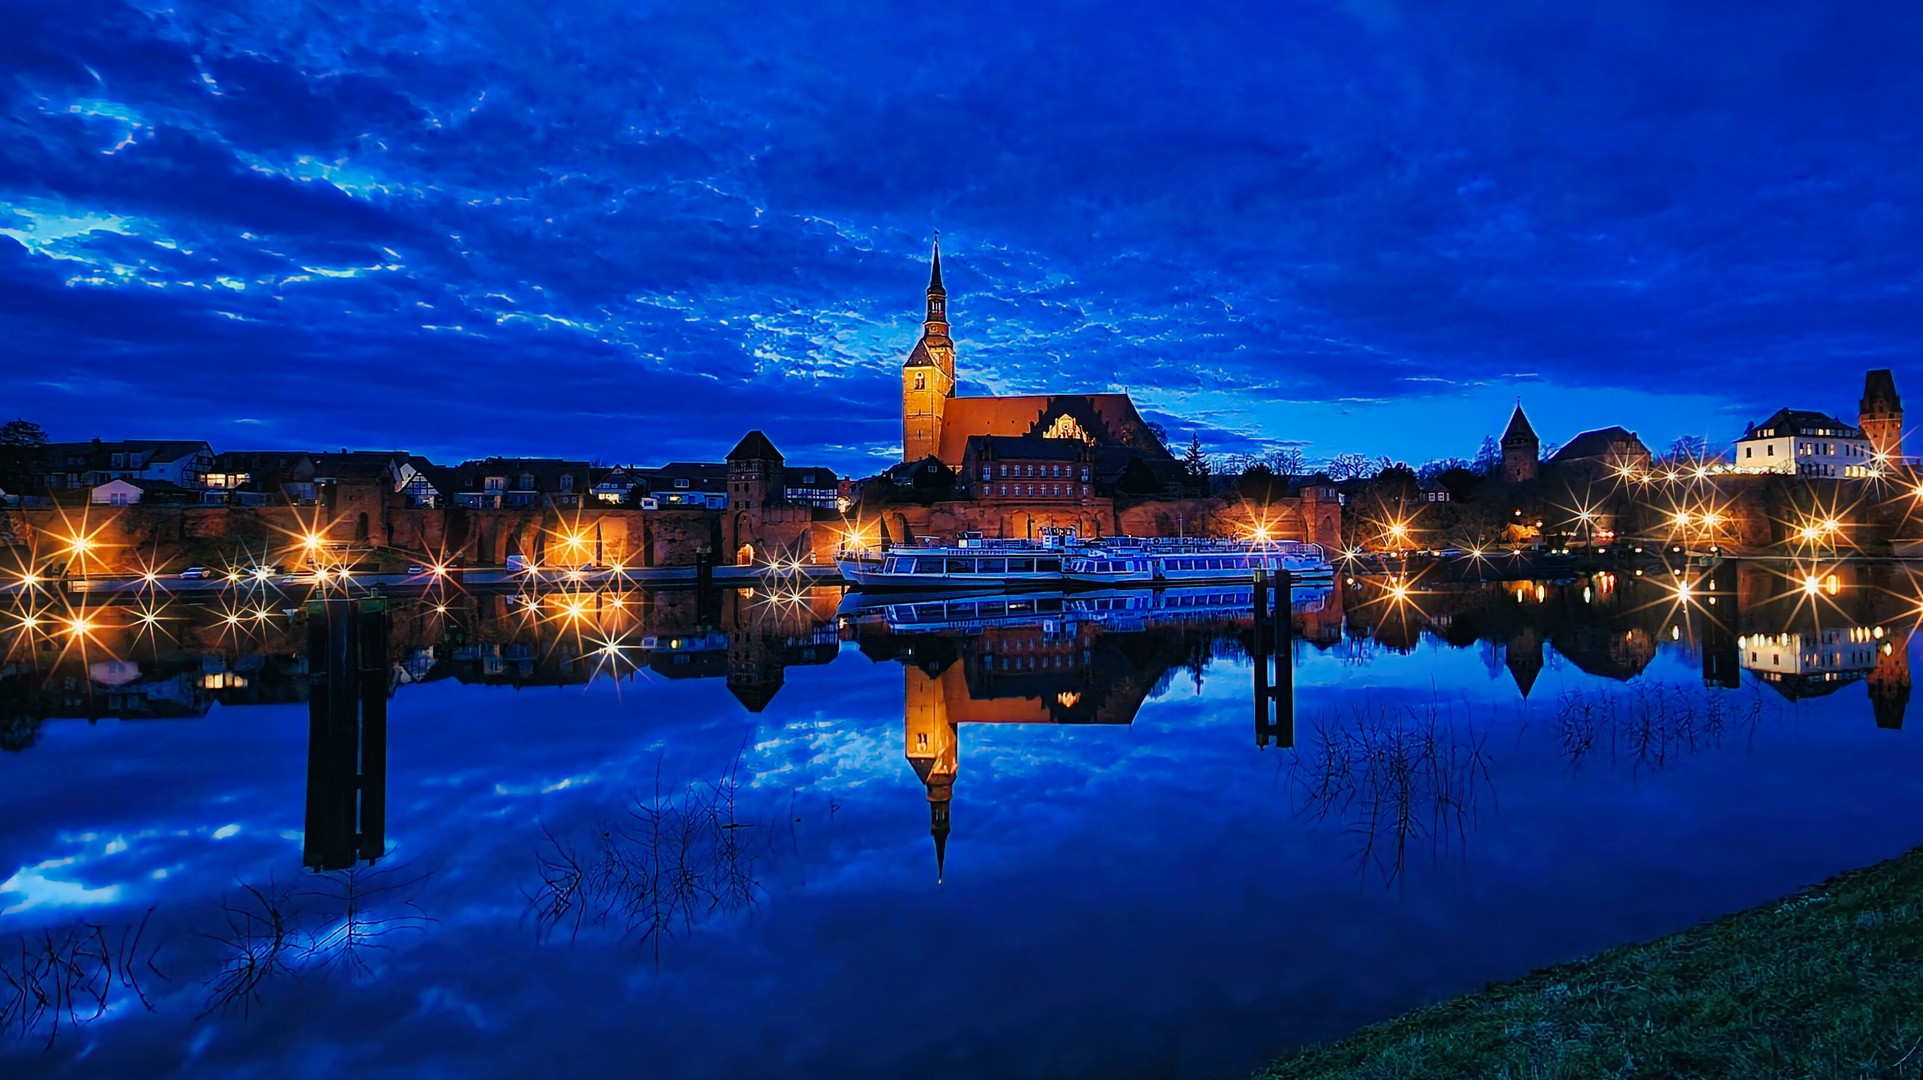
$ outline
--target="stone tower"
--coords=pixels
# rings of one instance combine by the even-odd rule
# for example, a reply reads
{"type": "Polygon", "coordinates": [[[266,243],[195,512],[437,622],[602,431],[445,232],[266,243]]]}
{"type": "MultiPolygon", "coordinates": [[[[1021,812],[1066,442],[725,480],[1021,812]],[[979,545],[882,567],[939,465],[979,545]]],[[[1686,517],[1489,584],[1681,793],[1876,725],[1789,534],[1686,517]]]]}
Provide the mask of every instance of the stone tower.
{"type": "Polygon", "coordinates": [[[762,431],[755,429],[746,434],[727,456],[728,505],[731,510],[756,510],[780,503],[785,489],[783,478],[784,458],[762,431]]]}
{"type": "Polygon", "coordinates": [[[939,883],[944,873],[946,843],[950,830],[950,809],[958,766],[958,731],[948,713],[946,694],[940,679],[911,664],[905,667],[904,752],[916,774],[926,787],[939,883]]]}
{"type": "Polygon", "coordinates": [[[1538,473],[1540,448],[1539,440],[1518,402],[1501,440],[1501,462],[1503,478],[1509,482],[1521,482],[1535,479],[1538,473]]]}
{"type": "Polygon", "coordinates": [[[914,462],[939,453],[946,403],[956,392],[954,349],[946,313],[946,293],[942,281],[938,240],[933,251],[931,275],[926,294],[926,308],[923,333],[902,367],[903,423],[903,461],[914,462]]]}
{"type": "Polygon", "coordinates": [[[1864,393],[1859,406],[1859,426],[1871,443],[1873,452],[1882,460],[1894,463],[1902,459],[1902,406],[1894,386],[1893,374],[1888,368],[1867,371],[1864,393]]]}

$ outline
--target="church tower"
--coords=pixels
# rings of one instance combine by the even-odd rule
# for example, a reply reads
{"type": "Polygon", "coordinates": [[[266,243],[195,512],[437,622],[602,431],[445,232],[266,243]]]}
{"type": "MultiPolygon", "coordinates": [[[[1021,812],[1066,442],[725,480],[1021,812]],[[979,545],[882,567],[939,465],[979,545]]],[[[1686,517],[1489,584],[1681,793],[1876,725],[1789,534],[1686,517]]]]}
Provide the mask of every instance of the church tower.
{"type": "Polygon", "coordinates": [[[912,664],[905,667],[904,752],[916,774],[926,787],[939,883],[944,872],[946,843],[950,830],[949,814],[958,767],[958,732],[948,713],[945,689],[939,677],[932,677],[912,664]]]}
{"type": "Polygon", "coordinates": [[[939,454],[947,400],[955,395],[954,345],[950,337],[946,309],[946,292],[942,282],[938,240],[934,246],[931,275],[926,295],[926,310],[923,333],[902,367],[903,421],[903,461],[914,462],[939,454]]]}
{"type": "Polygon", "coordinates": [[[1864,393],[1859,405],[1859,425],[1872,445],[1872,451],[1882,460],[1897,464],[1902,459],[1902,406],[1894,386],[1893,375],[1889,368],[1867,371],[1864,393]]]}
{"type": "Polygon", "coordinates": [[[1540,444],[1538,437],[1524,414],[1518,401],[1508,426],[1501,438],[1501,466],[1504,479],[1511,483],[1533,480],[1538,475],[1540,444]]]}

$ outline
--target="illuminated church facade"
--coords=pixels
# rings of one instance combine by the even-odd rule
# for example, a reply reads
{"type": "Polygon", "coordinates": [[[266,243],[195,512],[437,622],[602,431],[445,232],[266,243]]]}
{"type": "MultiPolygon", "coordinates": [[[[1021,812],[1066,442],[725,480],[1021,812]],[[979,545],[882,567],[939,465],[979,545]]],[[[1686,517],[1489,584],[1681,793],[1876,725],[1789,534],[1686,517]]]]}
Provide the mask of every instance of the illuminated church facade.
{"type": "Polygon", "coordinates": [[[958,397],[954,343],[951,337],[938,243],[933,254],[922,335],[902,365],[903,461],[918,462],[933,457],[951,469],[960,469],[973,437],[1077,439],[1100,453],[1124,453],[1155,461],[1172,461],[1172,456],[1125,393],[1025,395],[958,397]]]}

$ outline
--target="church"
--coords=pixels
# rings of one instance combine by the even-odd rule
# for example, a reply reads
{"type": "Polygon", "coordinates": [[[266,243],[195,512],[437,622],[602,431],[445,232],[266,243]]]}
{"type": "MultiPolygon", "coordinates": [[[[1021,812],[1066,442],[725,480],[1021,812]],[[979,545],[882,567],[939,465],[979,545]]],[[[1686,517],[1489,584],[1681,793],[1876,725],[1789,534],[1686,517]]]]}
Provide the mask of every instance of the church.
{"type": "Polygon", "coordinates": [[[974,440],[978,452],[987,439],[1075,440],[1087,446],[1100,465],[1138,457],[1150,463],[1173,462],[1173,456],[1143,419],[1127,393],[1019,395],[958,397],[954,344],[950,334],[938,241],[934,249],[922,334],[902,366],[903,462],[914,463],[933,457],[952,470],[960,470],[974,440]]]}

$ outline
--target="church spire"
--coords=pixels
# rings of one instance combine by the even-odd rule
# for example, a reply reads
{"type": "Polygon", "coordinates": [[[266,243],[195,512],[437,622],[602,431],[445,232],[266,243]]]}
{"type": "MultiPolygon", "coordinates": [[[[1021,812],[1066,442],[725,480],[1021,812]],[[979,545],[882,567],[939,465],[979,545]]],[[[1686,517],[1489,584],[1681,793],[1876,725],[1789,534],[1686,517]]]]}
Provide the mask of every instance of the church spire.
{"type": "Polygon", "coordinates": [[[933,244],[931,274],[926,294],[927,300],[925,323],[925,333],[946,337],[948,325],[946,314],[946,293],[942,280],[939,241],[938,235],[933,244]]]}
{"type": "Polygon", "coordinates": [[[945,848],[950,829],[947,803],[931,804],[939,808],[931,810],[931,834],[933,838],[937,863],[937,881],[938,885],[943,883],[945,872],[945,848]]]}

